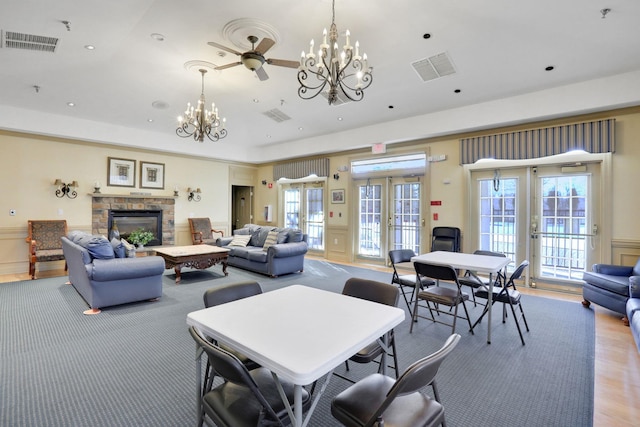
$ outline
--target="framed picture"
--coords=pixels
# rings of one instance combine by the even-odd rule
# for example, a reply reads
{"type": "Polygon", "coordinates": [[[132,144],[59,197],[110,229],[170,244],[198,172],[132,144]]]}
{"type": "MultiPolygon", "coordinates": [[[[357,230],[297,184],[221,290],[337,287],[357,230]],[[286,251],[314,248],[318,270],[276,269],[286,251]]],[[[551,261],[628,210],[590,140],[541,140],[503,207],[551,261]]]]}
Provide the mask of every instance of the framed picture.
{"type": "Polygon", "coordinates": [[[331,193],[331,203],[336,204],[341,204],[345,203],[345,190],[343,189],[339,189],[337,190],[332,190],[331,193]]]}
{"type": "Polygon", "coordinates": [[[140,161],[140,188],[155,189],[164,189],[164,174],[165,165],[161,163],[156,163],[146,162],[140,161]]]}
{"type": "Polygon", "coordinates": [[[107,185],[112,186],[131,187],[135,187],[136,160],[132,160],[108,157],[108,168],[107,185]]]}

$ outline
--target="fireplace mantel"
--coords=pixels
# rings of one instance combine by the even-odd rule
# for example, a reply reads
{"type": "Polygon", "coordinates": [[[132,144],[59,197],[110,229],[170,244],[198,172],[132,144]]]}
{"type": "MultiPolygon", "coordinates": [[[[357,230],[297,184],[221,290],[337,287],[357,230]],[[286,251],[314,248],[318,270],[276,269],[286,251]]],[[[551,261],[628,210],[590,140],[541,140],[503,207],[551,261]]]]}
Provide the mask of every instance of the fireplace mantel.
{"type": "Polygon", "coordinates": [[[87,194],[93,198],[99,198],[103,197],[112,198],[145,198],[168,199],[177,199],[179,196],[169,195],[170,196],[163,195],[141,194],[116,194],[94,193],[89,193],[87,194]]]}

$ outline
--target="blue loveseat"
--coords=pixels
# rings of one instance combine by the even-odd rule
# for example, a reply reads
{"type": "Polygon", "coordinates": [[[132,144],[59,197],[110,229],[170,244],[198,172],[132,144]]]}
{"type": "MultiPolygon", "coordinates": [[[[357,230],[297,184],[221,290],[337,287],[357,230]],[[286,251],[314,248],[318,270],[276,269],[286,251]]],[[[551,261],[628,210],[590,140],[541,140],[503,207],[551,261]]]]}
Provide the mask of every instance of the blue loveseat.
{"type": "Polygon", "coordinates": [[[158,256],[137,257],[127,257],[119,241],[110,242],[102,236],[95,236],[81,232],[74,231],[61,238],[64,256],[68,266],[69,281],[92,309],[85,314],[95,314],[100,312],[100,308],[138,301],[157,299],[162,296],[162,277],[165,265],[163,258],[158,256]]]}
{"type": "Polygon", "coordinates": [[[631,276],[629,280],[630,281],[629,288],[629,300],[627,301],[626,310],[627,316],[631,330],[633,336],[639,353],[640,351],[640,276],[631,276]]]}
{"type": "Polygon", "coordinates": [[[230,250],[228,257],[228,265],[241,268],[274,277],[285,274],[296,272],[302,272],[304,268],[304,258],[308,248],[307,242],[308,236],[298,229],[282,228],[246,224],[243,228],[234,230],[234,236],[218,238],[216,242],[217,246],[224,247],[230,250]],[[269,241],[269,232],[274,240],[269,241]]]}

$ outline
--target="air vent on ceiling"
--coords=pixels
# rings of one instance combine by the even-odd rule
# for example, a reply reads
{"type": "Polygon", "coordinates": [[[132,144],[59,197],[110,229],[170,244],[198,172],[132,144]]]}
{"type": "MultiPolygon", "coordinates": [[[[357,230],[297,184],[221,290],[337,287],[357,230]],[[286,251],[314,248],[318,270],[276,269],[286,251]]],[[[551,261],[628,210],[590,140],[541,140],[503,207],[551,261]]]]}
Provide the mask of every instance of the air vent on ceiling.
{"type": "Polygon", "coordinates": [[[291,119],[291,117],[287,116],[285,113],[280,110],[276,108],[275,108],[262,113],[266,116],[279,123],[291,119]]]}
{"type": "Polygon", "coordinates": [[[59,40],[58,38],[28,34],[7,31],[3,31],[2,34],[2,47],[45,52],[55,52],[59,40]]]}
{"type": "Polygon", "coordinates": [[[455,68],[447,53],[442,53],[411,63],[414,69],[422,79],[423,81],[427,81],[457,73],[456,72],[455,68]]]}

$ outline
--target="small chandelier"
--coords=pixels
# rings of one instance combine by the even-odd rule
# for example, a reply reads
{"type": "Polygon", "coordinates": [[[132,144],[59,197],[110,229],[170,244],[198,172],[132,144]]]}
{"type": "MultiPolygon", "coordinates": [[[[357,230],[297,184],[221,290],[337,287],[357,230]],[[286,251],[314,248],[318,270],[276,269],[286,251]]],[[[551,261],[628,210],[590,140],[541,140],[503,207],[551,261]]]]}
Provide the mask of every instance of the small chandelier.
{"type": "Polygon", "coordinates": [[[196,141],[203,142],[205,134],[211,141],[217,141],[223,138],[228,134],[225,125],[226,118],[221,120],[218,113],[218,109],[213,102],[210,111],[205,109],[204,82],[204,76],[207,70],[201,68],[199,71],[202,75],[202,92],[195,109],[189,102],[183,116],[178,116],[179,125],[176,131],[177,135],[184,138],[192,136],[196,141]]]}
{"type": "Polygon", "coordinates": [[[367,54],[359,55],[359,44],[356,40],[355,49],[350,44],[350,31],[346,30],[346,42],[339,53],[338,32],[335,22],[335,0],[332,1],[332,22],[329,32],[329,43],[327,43],[327,29],[323,30],[323,41],[317,54],[314,53],[314,39],[310,43],[309,53],[302,52],[298,74],[298,80],[301,85],[298,90],[298,95],[304,99],[312,99],[326,89],[329,106],[337,101],[340,93],[352,101],[359,101],[363,99],[365,89],[369,87],[372,82],[372,68],[368,66],[367,54]]]}

